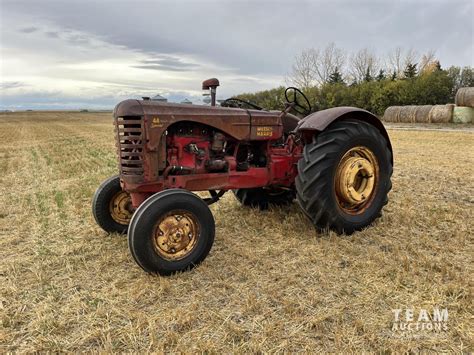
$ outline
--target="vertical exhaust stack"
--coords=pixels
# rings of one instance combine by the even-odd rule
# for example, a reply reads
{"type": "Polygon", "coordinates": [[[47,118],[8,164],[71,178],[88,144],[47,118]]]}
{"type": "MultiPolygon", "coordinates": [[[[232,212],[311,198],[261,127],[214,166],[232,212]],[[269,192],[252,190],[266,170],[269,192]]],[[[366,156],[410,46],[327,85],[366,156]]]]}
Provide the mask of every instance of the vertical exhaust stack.
{"type": "Polygon", "coordinates": [[[205,90],[210,90],[211,100],[211,106],[215,106],[216,104],[216,89],[220,84],[219,85],[219,80],[216,78],[212,78],[205,80],[202,84],[202,89],[205,90]]]}

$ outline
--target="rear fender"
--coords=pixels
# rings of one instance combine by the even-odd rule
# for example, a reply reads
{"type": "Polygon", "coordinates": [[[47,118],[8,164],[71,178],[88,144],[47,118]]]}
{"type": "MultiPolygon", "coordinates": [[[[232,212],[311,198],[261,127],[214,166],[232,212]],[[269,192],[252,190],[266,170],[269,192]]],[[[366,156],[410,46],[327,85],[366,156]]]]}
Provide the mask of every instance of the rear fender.
{"type": "Polygon", "coordinates": [[[391,142],[387,132],[381,121],[373,114],[368,111],[359,108],[351,107],[337,107],[316,112],[307,116],[300,121],[299,122],[296,128],[296,132],[304,139],[305,143],[309,141],[314,135],[324,130],[333,122],[351,118],[352,119],[357,119],[368,123],[376,127],[385,138],[388,146],[392,154],[392,165],[393,163],[393,154],[391,142]]]}

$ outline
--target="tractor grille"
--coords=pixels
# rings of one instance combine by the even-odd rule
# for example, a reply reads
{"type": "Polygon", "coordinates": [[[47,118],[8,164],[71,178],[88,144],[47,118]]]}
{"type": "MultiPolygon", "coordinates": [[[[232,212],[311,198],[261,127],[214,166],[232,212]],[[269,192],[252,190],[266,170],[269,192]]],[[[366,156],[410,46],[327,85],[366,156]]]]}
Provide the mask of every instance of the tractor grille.
{"type": "Polygon", "coordinates": [[[143,165],[143,152],[145,139],[143,135],[143,117],[138,116],[115,117],[115,127],[117,146],[119,157],[120,172],[122,176],[143,176],[144,172],[143,165]]]}

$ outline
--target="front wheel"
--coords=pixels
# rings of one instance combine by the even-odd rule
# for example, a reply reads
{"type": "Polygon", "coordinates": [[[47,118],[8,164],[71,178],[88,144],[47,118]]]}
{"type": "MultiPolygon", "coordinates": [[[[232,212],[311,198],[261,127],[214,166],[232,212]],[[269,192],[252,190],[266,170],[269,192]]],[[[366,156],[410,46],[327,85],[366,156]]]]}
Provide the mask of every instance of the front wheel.
{"type": "Polygon", "coordinates": [[[133,213],[133,209],[130,196],[127,192],[122,190],[119,176],[112,176],[101,184],[97,189],[93,197],[92,208],[93,215],[98,225],[104,230],[109,233],[117,232],[122,234],[126,233],[133,213]]]}
{"type": "Polygon", "coordinates": [[[170,189],[155,194],[142,203],[136,211],[131,221],[128,233],[128,242],[131,253],[138,265],[148,272],[169,275],[175,272],[189,269],[203,261],[208,254],[213,244],[215,232],[214,218],[206,203],[200,198],[191,192],[180,189],[170,189]]]}
{"type": "Polygon", "coordinates": [[[319,230],[332,229],[339,233],[351,234],[368,226],[377,218],[381,216],[381,210],[388,201],[388,193],[391,189],[392,161],[391,151],[385,138],[377,128],[365,122],[356,120],[346,120],[334,123],[314,138],[312,142],[305,145],[302,159],[298,163],[298,176],[296,180],[297,200],[305,213],[319,230]]]}

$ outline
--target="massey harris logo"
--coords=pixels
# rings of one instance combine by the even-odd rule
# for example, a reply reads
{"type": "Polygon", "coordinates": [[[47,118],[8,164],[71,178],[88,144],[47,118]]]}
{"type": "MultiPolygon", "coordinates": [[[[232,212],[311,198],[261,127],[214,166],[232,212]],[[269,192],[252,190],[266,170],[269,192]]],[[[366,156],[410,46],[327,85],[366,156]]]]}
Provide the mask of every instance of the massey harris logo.
{"type": "Polygon", "coordinates": [[[256,127],[256,135],[262,137],[271,137],[273,133],[273,128],[268,126],[264,126],[260,127],[256,127]]]}

